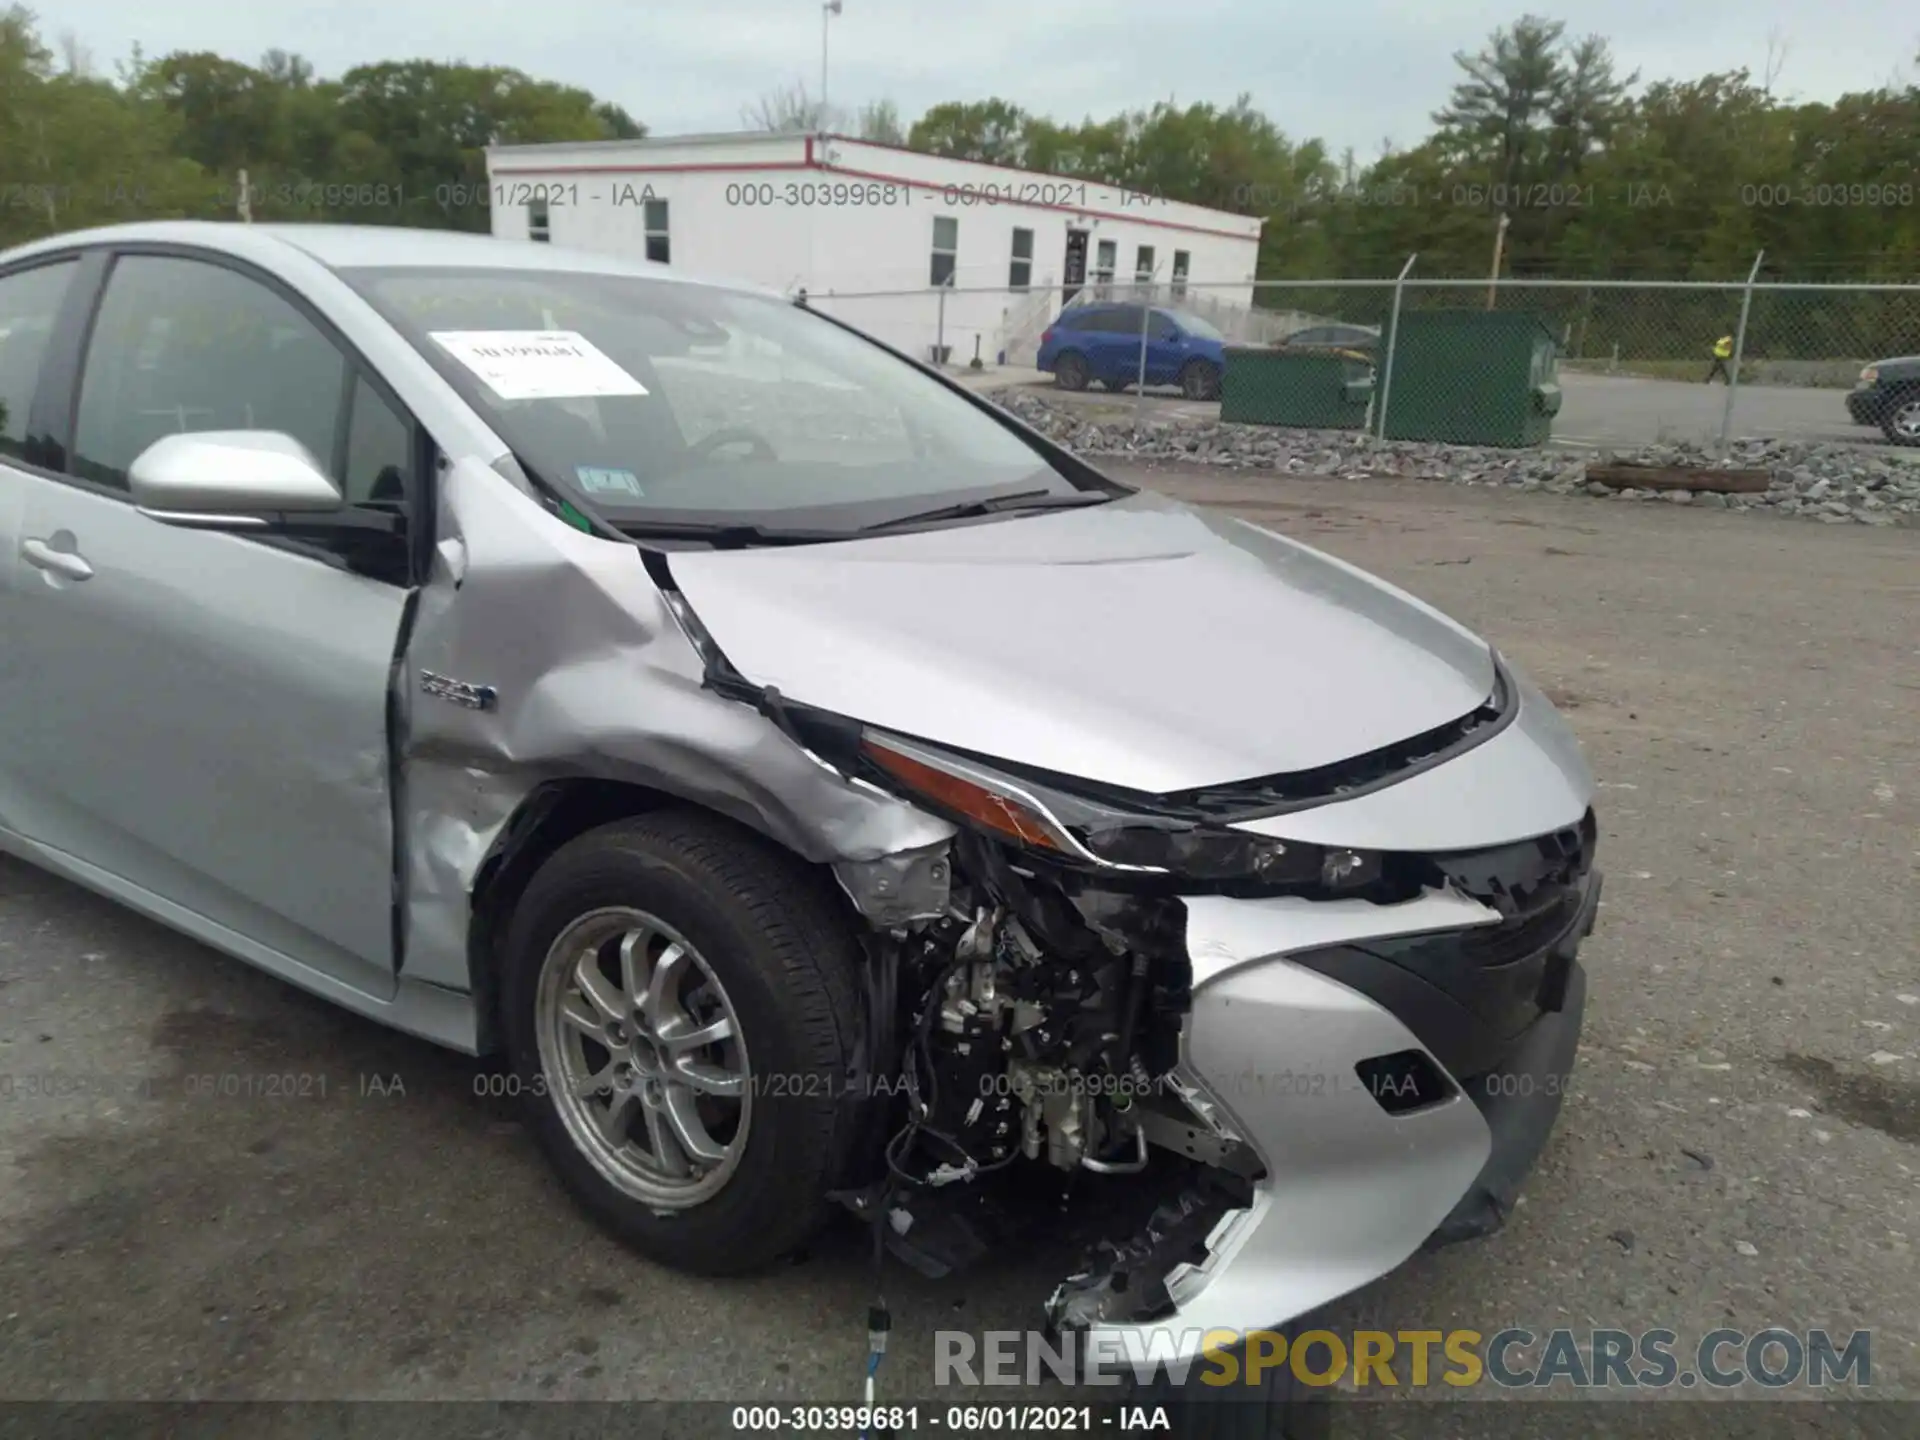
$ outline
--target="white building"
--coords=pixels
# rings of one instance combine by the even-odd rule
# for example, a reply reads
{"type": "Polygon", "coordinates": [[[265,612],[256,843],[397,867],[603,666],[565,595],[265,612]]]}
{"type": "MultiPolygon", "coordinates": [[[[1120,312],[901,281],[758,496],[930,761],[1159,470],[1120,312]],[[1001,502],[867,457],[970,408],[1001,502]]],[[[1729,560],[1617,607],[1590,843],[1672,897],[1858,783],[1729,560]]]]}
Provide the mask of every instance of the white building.
{"type": "Polygon", "coordinates": [[[837,136],[749,133],[659,139],[491,147],[487,155],[492,233],[633,258],[649,258],[701,277],[754,283],[791,294],[804,289],[812,303],[925,360],[943,340],[953,363],[1028,364],[1039,335],[1067,298],[1088,288],[1151,282],[1159,299],[1200,310],[1230,334],[1246,334],[1262,220],[1085,181],[942,157],[837,136]]]}

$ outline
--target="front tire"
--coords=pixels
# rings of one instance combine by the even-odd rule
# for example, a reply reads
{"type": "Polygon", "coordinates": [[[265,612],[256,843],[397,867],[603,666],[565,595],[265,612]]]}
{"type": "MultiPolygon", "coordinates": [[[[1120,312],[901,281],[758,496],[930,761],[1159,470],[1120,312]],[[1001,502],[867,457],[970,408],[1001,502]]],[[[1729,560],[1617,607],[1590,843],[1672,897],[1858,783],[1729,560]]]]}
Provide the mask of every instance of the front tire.
{"type": "Polygon", "coordinates": [[[515,907],[507,935],[501,1015],[508,1052],[532,1132],[573,1197],[607,1231],[659,1263],[704,1275],[756,1270],[806,1243],[829,1214],[826,1194],[841,1177],[853,1137],[843,1086],[859,1038],[858,944],[833,894],[810,868],[757,835],[704,812],[668,811],[606,825],[567,843],[542,866],[515,907]]]}
{"type": "Polygon", "coordinates": [[[1881,425],[1886,438],[1894,445],[1911,447],[1920,445],[1920,390],[1913,390],[1900,395],[1887,405],[1881,425]]]}

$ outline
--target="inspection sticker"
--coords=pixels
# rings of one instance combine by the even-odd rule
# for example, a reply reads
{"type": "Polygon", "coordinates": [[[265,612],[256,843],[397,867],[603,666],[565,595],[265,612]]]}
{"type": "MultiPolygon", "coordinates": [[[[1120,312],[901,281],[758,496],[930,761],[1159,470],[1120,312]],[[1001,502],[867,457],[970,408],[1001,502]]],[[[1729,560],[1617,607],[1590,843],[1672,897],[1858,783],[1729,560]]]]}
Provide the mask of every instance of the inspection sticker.
{"type": "Polygon", "coordinates": [[[621,494],[639,497],[645,494],[635,473],[629,470],[577,466],[576,476],[583,489],[591,492],[605,494],[621,494]]]}
{"type": "Polygon", "coordinates": [[[577,331],[460,331],[430,333],[437,343],[481,379],[500,398],[511,400],[644,396],[650,392],[577,331]]]}

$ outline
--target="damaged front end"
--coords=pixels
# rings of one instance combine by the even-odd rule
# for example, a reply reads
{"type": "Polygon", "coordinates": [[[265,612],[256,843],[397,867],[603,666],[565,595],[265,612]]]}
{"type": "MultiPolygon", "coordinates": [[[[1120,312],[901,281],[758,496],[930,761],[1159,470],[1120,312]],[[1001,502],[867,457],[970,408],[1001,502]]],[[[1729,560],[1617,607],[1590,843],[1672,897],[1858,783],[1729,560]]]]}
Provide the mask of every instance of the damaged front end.
{"type": "Polygon", "coordinates": [[[1133,1363],[1195,1352],[1206,1335],[1283,1323],[1385,1274],[1420,1247],[1497,1225],[1549,1130],[1578,1033],[1583,984],[1572,955],[1591,924],[1599,888],[1584,774],[1568,772],[1560,806],[1572,823],[1532,840],[1461,852],[1405,853],[1298,843],[1250,827],[1297,808],[1368,800],[1377,816],[1381,789],[1473,750],[1537,756],[1561,741],[1545,699],[1498,667],[1495,689],[1471,716],[1349,765],[1180,796],[1131,795],[961,752],[795,704],[738,676],[680,598],[673,601],[719,690],[756,707],[852,783],[903,797],[957,826],[948,844],[834,869],[873,929],[865,1093],[872,1096],[871,1145],[839,1199],[877,1226],[893,1254],[933,1277],[960,1268],[1032,1229],[1036,1213],[1062,1212],[1088,1258],[1046,1298],[1049,1325],[1115,1342],[1133,1363]],[[1532,1102],[1517,1122],[1508,1100],[1524,1092],[1532,1102]]]}

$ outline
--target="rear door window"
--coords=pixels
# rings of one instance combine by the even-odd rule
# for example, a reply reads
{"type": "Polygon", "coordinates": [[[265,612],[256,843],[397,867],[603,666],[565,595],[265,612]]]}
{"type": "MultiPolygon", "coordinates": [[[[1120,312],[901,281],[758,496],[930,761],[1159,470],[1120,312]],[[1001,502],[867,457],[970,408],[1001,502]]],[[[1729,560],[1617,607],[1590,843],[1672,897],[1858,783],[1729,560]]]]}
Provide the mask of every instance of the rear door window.
{"type": "Polygon", "coordinates": [[[78,264],[72,260],[63,260],[0,276],[0,458],[36,461],[29,442],[28,414],[40,377],[42,360],[50,340],[58,311],[78,264]]]}

